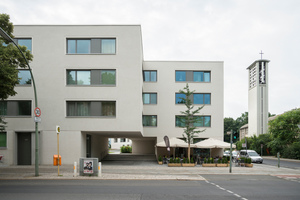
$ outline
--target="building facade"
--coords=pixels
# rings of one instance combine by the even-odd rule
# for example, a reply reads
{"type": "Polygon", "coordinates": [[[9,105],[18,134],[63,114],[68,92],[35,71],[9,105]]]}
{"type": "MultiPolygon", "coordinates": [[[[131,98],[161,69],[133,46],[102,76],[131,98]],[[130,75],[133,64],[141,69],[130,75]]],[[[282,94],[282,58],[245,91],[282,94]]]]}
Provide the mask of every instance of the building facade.
{"type": "Polygon", "coordinates": [[[268,125],[268,81],[269,83],[268,76],[268,66],[269,60],[257,60],[247,68],[249,73],[248,74],[249,85],[248,92],[248,124],[249,128],[248,129],[248,137],[255,135],[257,136],[261,134],[267,133],[268,125]]]}
{"type": "MultiPolygon", "coordinates": [[[[132,153],[149,154],[155,154],[155,143],[162,141],[164,136],[175,137],[182,137],[183,129],[179,127],[177,116],[186,108],[179,100],[180,95],[178,91],[184,88],[188,82],[191,89],[196,91],[192,98],[195,106],[205,105],[199,116],[203,122],[196,125],[206,130],[199,134],[199,139],[212,138],[223,140],[223,62],[190,61],[185,62],[167,61],[144,61],[142,45],[141,26],[137,25],[17,25],[14,30],[15,37],[19,44],[27,46],[34,56],[34,60],[30,63],[37,87],[38,103],[41,113],[42,120],[39,124],[39,158],[40,164],[53,164],[53,154],[57,154],[57,135],[55,129],[58,124],[61,129],[59,144],[63,163],[70,164],[82,157],[95,157],[101,160],[108,152],[108,138],[129,138],[132,142],[132,153]]],[[[6,165],[15,165],[34,164],[35,159],[34,114],[34,102],[33,89],[28,69],[19,69],[20,84],[15,88],[18,94],[2,102],[0,106],[2,114],[8,123],[4,135],[6,143],[0,147],[0,154],[4,156],[6,165]]]]}

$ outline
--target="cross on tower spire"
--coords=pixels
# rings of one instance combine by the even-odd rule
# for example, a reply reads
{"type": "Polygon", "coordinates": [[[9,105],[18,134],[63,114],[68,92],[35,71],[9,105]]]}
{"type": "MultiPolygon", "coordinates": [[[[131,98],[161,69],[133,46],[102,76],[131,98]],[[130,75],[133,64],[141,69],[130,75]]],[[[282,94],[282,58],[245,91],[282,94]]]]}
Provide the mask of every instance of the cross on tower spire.
{"type": "Polygon", "coordinates": [[[262,59],[262,54],[264,54],[261,49],[261,52],[258,54],[261,54],[261,61],[262,59]]]}

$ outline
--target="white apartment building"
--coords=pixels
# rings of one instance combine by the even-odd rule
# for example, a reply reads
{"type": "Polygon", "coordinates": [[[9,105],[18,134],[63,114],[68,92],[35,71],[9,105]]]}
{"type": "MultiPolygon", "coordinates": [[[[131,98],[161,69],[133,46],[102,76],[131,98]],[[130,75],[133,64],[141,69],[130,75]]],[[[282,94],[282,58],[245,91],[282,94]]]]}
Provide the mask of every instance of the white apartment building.
{"type": "MultiPolygon", "coordinates": [[[[182,137],[183,129],[179,127],[177,117],[186,108],[179,100],[180,95],[178,91],[189,84],[191,90],[195,90],[193,97],[193,103],[197,106],[205,105],[199,116],[203,121],[196,126],[206,130],[199,134],[199,140],[209,138],[223,140],[223,95],[223,62],[185,61],[144,61],[143,55],[141,29],[141,25],[17,25],[13,31],[17,42],[28,47],[34,56],[31,66],[37,89],[38,101],[42,120],[39,124],[39,158],[40,164],[53,164],[53,154],[57,154],[57,141],[56,126],[60,125],[61,131],[59,136],[60,152],[62,163],[70,164],[82,157],[95,157],[101,160],[108,152],[108,138],[129,138],[132,142],[132,153],[147,154],[160,154],[155,149],[155,143],[163,141],[163,136],[176,137],[182,137]]],[[[34,95],[28,69],[20,69],[19,77],[21,78],[20,84],[15,88],[18,94],[0,103],[0,114],[5,116],[7,123],[6,132],[1,133],[0,154],[4,156],[4,163],[8,165],[26,165],[34,164],[35,158],[34,95]]]]}

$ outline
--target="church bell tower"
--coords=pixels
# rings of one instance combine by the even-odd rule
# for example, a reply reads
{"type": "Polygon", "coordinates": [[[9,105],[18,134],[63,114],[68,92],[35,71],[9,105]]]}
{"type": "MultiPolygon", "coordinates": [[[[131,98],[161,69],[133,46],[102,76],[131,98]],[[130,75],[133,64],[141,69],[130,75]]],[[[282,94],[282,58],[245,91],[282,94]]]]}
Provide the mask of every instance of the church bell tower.
{"type": "Polygon", "coordinates": [[[248,85],[249,83],[248,90],[248,137],[255,135],[257,136],[261,134],[267,133],[268,127],[268,81],[269,83],[268,76],[268,63],[271,61],[262,59],[261,60],[257,60],[252,63],[248,68],[248,85]]]}

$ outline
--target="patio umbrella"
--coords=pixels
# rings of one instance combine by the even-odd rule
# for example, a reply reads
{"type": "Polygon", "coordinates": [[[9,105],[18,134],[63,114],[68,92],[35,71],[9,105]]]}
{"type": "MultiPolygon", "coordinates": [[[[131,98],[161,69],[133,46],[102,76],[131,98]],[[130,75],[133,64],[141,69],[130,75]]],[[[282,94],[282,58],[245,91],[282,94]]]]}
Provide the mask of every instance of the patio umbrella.
{"type": "MultiPolygon", "coordinates": [[[[188,143],[187,143],[184,141],[180,139],[176,138],[171,138],[170,140],[169,138],[170,146],[171,147],[177,147],[188,148],[188,143]]],[[[156,144],[156,147],[166,147],[166,145],[164,141],[161,142],[156,144]]],[[[190,144],[191,149],[192,148],[194,148],[197,146],[194,144],[190,144]]]]}
{"type": "MultiPolygon", "coordinates": [[[[229,143],[219,140],[211,138],[204,140],[199,142],[195,144],[196,146],[196,148],[230,148],[230,143],[229,143]]],[[[236,145],[232,144],[232,148],[236,148],[236,145]]]]}

